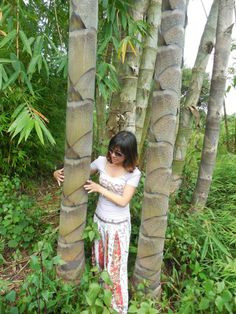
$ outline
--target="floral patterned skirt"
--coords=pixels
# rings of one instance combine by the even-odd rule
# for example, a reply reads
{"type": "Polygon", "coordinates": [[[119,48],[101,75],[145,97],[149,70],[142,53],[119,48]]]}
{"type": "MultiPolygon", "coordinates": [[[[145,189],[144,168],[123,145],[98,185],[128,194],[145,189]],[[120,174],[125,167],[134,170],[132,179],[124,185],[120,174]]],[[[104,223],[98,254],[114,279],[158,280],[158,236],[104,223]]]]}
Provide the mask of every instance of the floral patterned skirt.
{"type": "Polygon", "coordinates": [[[112,307],[120,314],[126,314],[128,310],[128,286],[127,267],[129,246],[131,227],[129,217],[125,220],[119,221],[109,221],[102,219],[95,214],[94,221],[97,223],[99,232],[101,237],[100,240],[95,240],[93,248],[93,262],[98,266],[100,270],[105,270],[109,273],[111,280],[113,284],[112,288],[112,307]]]}

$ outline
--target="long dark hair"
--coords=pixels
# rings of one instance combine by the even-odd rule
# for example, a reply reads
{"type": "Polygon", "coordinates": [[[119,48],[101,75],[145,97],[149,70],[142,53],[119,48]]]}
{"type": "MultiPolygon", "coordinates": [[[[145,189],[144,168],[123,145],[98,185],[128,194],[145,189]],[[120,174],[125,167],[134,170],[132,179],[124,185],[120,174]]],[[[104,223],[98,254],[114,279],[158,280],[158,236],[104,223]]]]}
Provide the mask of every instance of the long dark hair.
{"type": "Polygon", "coordinates": [[[137,164],[138,157],[137,148],[137,143],[135,135],[131,132],[127,131],[121,131],[116,134],[116,135],[112,137],[109,143],[108,148],[107,156],[106,156],[108,161],[112,163],[111,157],[110,155],[110,151],[116,148],[119,148],[122,153],[124,154],[125,158],[124,163],[123,161],[123,166],[127,171],[132,172],[135,168],[137,164]]]}

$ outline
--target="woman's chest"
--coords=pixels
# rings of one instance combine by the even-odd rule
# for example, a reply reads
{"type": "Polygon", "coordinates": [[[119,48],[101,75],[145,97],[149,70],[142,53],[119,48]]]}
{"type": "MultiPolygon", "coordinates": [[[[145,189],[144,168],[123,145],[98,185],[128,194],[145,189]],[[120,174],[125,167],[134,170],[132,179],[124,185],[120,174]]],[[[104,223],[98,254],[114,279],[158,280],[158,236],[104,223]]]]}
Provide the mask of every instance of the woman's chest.
{"type": "Polygon", "coordinates": [[[115,193],[122,195],[126,184],[126,180],[125,180],[124,176],[118,177],[112,177],[103,172],[101,172],[99,178],[99,183],[105,188],[115,193]]]}

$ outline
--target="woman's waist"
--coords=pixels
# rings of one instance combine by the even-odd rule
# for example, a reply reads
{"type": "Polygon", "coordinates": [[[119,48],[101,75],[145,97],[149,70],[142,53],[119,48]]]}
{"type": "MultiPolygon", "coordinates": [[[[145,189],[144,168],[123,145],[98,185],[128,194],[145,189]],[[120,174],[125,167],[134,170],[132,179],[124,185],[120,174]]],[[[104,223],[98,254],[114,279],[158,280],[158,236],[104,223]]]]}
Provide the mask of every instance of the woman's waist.
{"type": "Polygon", "coordinates": [[[130,223],[130,216],[118,217],[109,216],[109,215],[104,216],[103,213],[102,213],[97,210],[96,211],[94,215],[96,218],[105,223],[116,224],[126,223],[130,223]]]}
{"type": "Polygon", "coordinates": [[[118,205],[108,200],[104,197],[100,198],[99,199],[97,205],[98,208],[102,208],[106,210],[112,211],[116,211],[121,212],[129,211],[129,204],[128,204],[124,207],[118,205]]]}
{"type": "Polygon", "coordinates": [[[117,206],[113,204],[115,206],[109,206],[109,204],[106,204],[98,202],[96,210],[96,214],[102,218],[102,219],[107,220],[105,219],[112,220],[121,221],[123,220],[130,219],[130,214],[129,205],[128,205],[125,207],[123,207],[117,206]]]}

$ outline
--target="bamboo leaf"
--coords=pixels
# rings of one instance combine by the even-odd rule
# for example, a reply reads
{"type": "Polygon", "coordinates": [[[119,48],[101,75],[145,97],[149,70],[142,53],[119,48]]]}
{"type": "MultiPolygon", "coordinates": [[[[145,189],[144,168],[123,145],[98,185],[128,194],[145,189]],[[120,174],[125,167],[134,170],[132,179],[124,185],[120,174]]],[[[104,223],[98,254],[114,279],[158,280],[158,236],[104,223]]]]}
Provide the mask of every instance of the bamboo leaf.
{"type": "Polygon", "coordinates": [[[18,140],[18,144],[20,144],[20,143],[24,137],[25,135],[25,131],[26,133],[25,127],[20,133],[19,139],[18,140]]]}
{"type": "Polygon", "coordinates": [[[118,38],[112,37],[112,41],[115,49],[117,53],[119,50],[119,46],[120,44],[118,40],[116,39],[118,38]]]}
{"type": "Polygon", "coordinates": [[[36,132],[41,143],[44,145],[44,140],[42,132],[41,125],[40,125],[38,120],[35,120],[35,124],[34,124],[36,132]]]}
{"type": "Polygon", "coordinates": [[[21,29],[19,32],[20,37],[25,49],[26,49],[26,50],[30,55],[31,57],[32,55],[32,53],[30,43],[27,38],[27,37],[23,31],[21,29]]]}
{"type": "Polygon", "coordinates": [[[43,56],[42,58],[45,69],[46,70],[47,78],[49,78],[49,72],[50,74],[49,69],[49,68],[45,57],[43,56]]]}
{"type": "Polygon", "coordinates": [[[18,117],[18,122],[14,124],[15,128],[13,135],[12,133],[12,138],[13,138],[24,129],[27,124],[27,122],[29,118],[28,114],[26,110],[24,110],[18,117]]]}
{"type": "Polygon", "coordinates": [[[24,71],[21,71],[22,77],[24,81],[29,89],[32,95],[34,95],[34,93],[32,85],[27,75],[24,71]]]}
{"type": "Polygon", "coordinates": [[[15,110],[12,115],[12,118],[15,119],[26,105],[25,104],[24,102],[23,104],[19,105],[15,110]]]}
{"type": "Polygon", "coordinates": [[[36,66],[38,61],[40,57],[40,55],[35,55],[37,56],[33,56],[28,67],[27,73],[29,74],[33,74],[35,71],[36,66]]]}
{"type": "Polygon", "coordinates": [[[3,87],[3,89],[5,89],[10,85],[15,82],[15,81],[18,77],[19,75],[19,71],[15,71],[17,72],[14,72],[3,87]]]}
{"type": "Polygon", "coordinates": [[[121,21],[123,29],[125,30],[127,26],[127,19],[125,15],[123,14],[121,14],[121,21]]]}
{"type": "Polygon", "coordinates": [[[56,143],[53,137],[50,132],[47,128],[43,122],[42,121],[41,127],[43,131],[43,133],[44,133],[46,137],[52,145],[56,144],[56,143]]]}
{"type": "Polygon", "coordinates": [[[109,37],[107,38],[106,38],[100,46],[97,52],[98,55],[102,54],[107,47],[111,38],[109,37]]]}
{"type": "Polygon", "coordinates": [[[42,51],[44,38],[41,36],[37,36],[34,44],[34,48],[33,55],[36,56],[41,55],[41,53],[42,51]]]}
{"type": "Polygon", "coordinates": [[[30,119],[26,127],[25,138],[25,142],[28,138],[28,137],[30,134],[34,126],[34,120],[32,119],[30,119]]]}
{"type": "Polygon", "coordinates": [[[40,74],[42,67],[42,57],[40,54],[38,61],[37,66],[38,64],[38,71],[40,74]]]}
{"type": "Polygon", "coordinates": [[[9,33],[8,34],[0,43],[0,48],[3,48],[8,42],[16,37],[16,30],[14,30],[9,33]]]}
{"type": "Polygon", "coordinates": [[[129,45],[131,48],[135,56],[137,55],[136,51],[132,43],[130,42],[132,41],[127,42],[129,43],[129,45]]]}
{"type": "Polygon", "coordinates": [[[17,57],[13,52],[12,54],[11,52],[10,57],[12,61],[12,65],[14,69],[16,72],[20,72],[21,64],[21,63],[17,58],[17,57]]]}
{"type": "Polygon", "coordinates": [[[17,61],[9,59],[1,58],[0,59],[0,63],[13,63],[17,61]]]}
{"type": "Polygon", "coordinates": [[[123,39],[119,48],[118,53],[118,59],[122,59],[121,60],[123,64],[125,59],[127,48],[128,39],[127,37],[123,39]]]}

